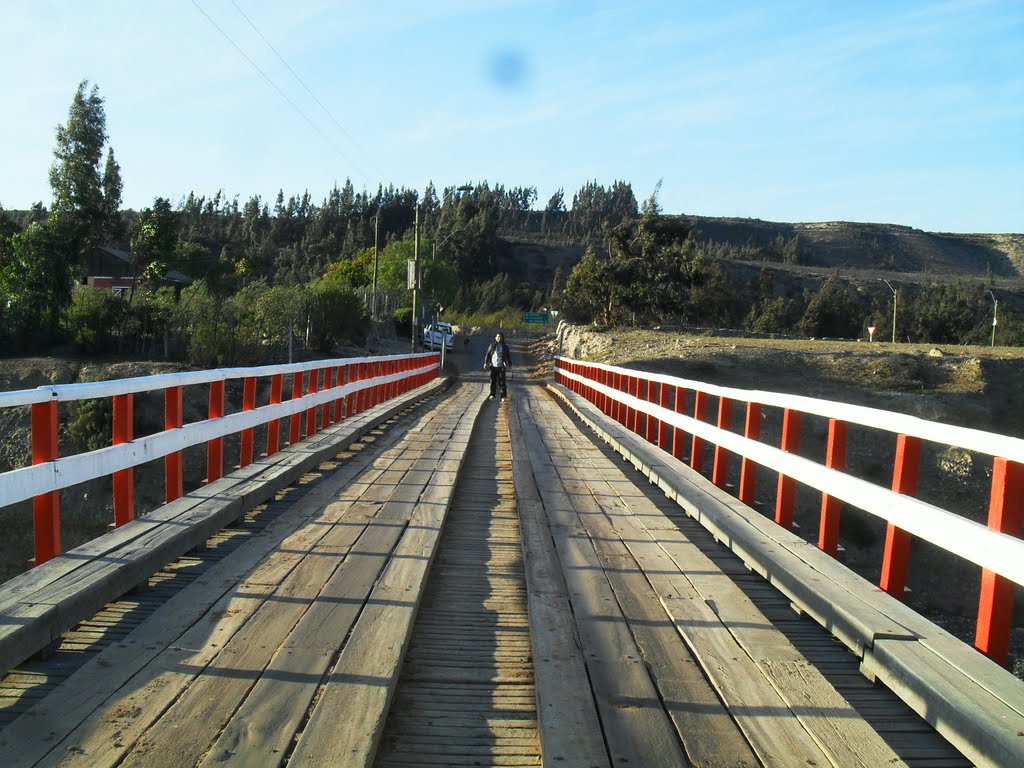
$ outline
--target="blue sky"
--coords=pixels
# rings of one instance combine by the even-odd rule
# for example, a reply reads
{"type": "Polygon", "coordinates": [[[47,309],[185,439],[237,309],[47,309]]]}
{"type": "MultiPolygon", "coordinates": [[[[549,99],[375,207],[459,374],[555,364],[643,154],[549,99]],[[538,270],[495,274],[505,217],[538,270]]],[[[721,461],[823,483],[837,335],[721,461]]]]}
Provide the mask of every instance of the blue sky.
{"type": "Polygon", "coordinates": [[[487,0],[266,2],[262,0],[0,0],[0,205],[15,209],[52,198],[47,180],[57,124],[63,120],[80,79],[97,84],[106,102],[108,132],[124,177],[124,206],[141,208],[160,194],[176,203],[189,193],[273,197],[308,190],[317,202],[346,178],[374,193],[380,181],[422,190],[429,180],[439,187],[484,181],[537,188],[541,207],[559,187],[568,199],[586,181],[628,180],[641,201],[662,181],[659,202],[666,213],[751,217],[780,221],[887,221],[932,231],[1024,232],[1024,1],[970,0],[951,2],[755,2],[487,0]],[[214,23],[256,64],[244,58],[214,23]]]}

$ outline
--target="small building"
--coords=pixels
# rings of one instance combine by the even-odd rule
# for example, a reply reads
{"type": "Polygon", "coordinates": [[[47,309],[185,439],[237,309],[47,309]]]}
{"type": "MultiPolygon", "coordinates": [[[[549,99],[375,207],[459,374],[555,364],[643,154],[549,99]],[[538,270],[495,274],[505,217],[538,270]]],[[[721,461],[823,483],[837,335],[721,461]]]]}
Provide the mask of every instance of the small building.
{"type": "MultiPolygon", "coordinates": [[[[92,287],[111,290],[116,296],[125,295],[140,279],[132,254],[107,246],[97,246],[85,257],[85,276],[82,284],[92,287]]],[[[176,295],[180,295],[182,289],[193,282],[191,278],[176,270],[170,270],[162,277],[161,284],[174,287],[176,295]]]]}

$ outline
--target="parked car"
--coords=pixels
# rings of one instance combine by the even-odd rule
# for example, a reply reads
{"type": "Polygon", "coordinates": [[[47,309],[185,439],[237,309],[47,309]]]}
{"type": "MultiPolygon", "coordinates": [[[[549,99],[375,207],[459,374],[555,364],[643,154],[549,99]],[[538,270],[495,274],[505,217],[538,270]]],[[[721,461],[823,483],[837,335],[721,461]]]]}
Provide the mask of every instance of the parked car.
{"type": "Polygon", "coordinates": [[[454,331],[450,323],[444,322],[436,322],[427,326],[423,332],[422,343],[424,348],[431,350],[440,350],[443,345],[446,352],[451,352],[453,348],[454,338],[454,331]]]}

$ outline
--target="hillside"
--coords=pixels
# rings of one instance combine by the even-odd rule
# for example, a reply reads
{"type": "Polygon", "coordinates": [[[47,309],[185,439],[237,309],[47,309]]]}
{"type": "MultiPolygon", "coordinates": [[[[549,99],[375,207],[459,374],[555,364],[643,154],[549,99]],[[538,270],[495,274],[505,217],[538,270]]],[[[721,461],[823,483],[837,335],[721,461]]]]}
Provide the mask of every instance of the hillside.
{"type": "MultiPolygon", "coordinates": [[[[1024,291],[1024,234],[967,234],[926,232],[902,225],[849,222],[785,223],[755,219],[721,218],[681,215],[663,217],[676,220],[682,228],[694,228],[702,242],[729,247],[737,256],[741,250],[747,258],[731,258],[727,261],[760,266],[770,261],[773,268],[804,276],[815,282],[835,269],[843,269],[847,279],[887,279],[918,283],[916,276],[927,274],[930,279],[947,279],[951,277],[994,278],[1000,286],[1024,291]],[[798,244],[799,257],[795,262],[783,260],[778,247],[795,239],[798,244]]],[[[549,286],[556,267],[561,265],[566,275],[583,254],[583,245],[508,232],[509,251],[507,259],[508,272],[519,271],[522,279],[539,287],[549,286]]]]}

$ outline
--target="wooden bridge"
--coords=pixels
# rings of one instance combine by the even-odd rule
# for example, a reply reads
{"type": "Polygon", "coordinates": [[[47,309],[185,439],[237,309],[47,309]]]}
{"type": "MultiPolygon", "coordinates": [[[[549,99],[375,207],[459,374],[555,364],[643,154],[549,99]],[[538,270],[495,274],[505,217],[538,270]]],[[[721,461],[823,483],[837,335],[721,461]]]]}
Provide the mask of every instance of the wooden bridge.
{"type": "Polygon", "coordinates": [[[319,388],[320,417],[296,396],[289,412],[309,427],[306,438],[254,460],[75,550],[55,556],[0,588],[0,658],[7,673],[0,686],[0,762],[5,766],[377,765],[382,766],[913,766],[1024,765],[1024,683],[732,495],[598,406],[571,379],[515,380],[509,401],[489,401],[483,373],[417,379],[408,389],[395,384],[410,365],[368,375],[341,376],[319,388]],[[381,396],[330,410],[369,381],[381,396]]]}

